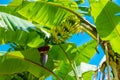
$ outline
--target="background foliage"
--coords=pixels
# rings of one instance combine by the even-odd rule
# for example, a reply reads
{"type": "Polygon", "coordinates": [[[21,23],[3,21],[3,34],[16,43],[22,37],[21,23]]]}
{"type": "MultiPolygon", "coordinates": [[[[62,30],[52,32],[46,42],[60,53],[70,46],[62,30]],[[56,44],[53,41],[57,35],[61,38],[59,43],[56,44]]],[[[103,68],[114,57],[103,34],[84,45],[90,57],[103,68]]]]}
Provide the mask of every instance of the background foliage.
{"type": "MultiPolygon", "coordinates": [[[[18,0],[14,0],[6,6],[0,6],[0,44],[5,44],[10,43],[11,47],[7,53],[0,52],[1,56],[0,57],[0,79],[3,80],[43,80],[47,78],[47,77],[51,75],[53,79],[54,80],[79,80],[83,78],[86,80],[90,80],[90,79],[94,73],[92,72],[97,70],[97,68],[93,69],[93,68],[88,69],[89,72],[85,71],[84,70],[82,76],[78,76],[82,73],[81,69],[76,68],[80,66],[81,66],[81,62],[88,63],[89,61],[97,51],[96,47],[99,43],[102,47],[106,54],[108,54],[106,58],[108,58],[109,52],[111,57],[111,52],[113,53],[112,56],[116,55],[115,54],[119,55],[120,53],[119,41],[120,37],[119,23],[120,19],[118,14],[120,9],[119,10],[120,7],[113,2],[108,0],[104,1],[105,0],[89,0],[90,4],[90,8],[88,7],[82,6],[78,6],[83,3],[84,3],[84,0],[48,0],[18,0]],[[67,42],[68,39],[74,34],[79,33],[83,33],[81,32],[85,32],[89,34],[94,40],[92,40],[87,43],[80,46],[77,46],[73,43],[67,42]],[[43,67],[40,62],[41,55],[40,57],[41,52],[37,49],[46,45],[50,46],[50,50],[47,53],[49,57],[47,62],[43,67]],[[95,26],[93,25],[83,18],[85,15],[94,17],[95,26]],[[108,46],[106,47],[112,51],[110,52],[105,48],[104,43],[109,43],[109,48],[108,46]],[[74,75],[74,76],[69,75],[69,74],[72,70],[74,75]]],[[[109,65],[106,60],[107,67],[109,65]]],[[[119,60],[116,57],[115,60],[119,60]]],[[[91,66],[93,65],[88,65],[91,66]]]]}

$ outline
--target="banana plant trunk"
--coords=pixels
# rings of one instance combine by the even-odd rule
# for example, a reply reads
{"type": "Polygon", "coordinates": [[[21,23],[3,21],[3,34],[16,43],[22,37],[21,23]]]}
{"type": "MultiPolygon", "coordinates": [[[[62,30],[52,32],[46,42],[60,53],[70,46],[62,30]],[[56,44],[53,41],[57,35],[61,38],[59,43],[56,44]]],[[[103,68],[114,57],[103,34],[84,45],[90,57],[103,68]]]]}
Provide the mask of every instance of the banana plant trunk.
{"type": "MultiPolygon", "coordinates": [[[[108,53],[105,54],[108,54],[106,58],[106,62],[110,62],[108,64],[108,66],[109,64],[112,69],[113,79],[111,80],[120,80],[120,55],[119,54],[114,52],[112,49],[111,45],[109,44],[107,45],[108,49],[108,53]]],[[[110,77],[109,75],[111,74],[107,75],[110,77]]],[[[107,79],[109,80],[111,78],[107,79]]],[[[105,50],[105,49],[104,48],[104,50],[105,50]]]]}
{"type": "MultiPolygon", "coordinates": [[[[109,57],[110,65],[112,68],[113,76],[113,80],[120,80],[120,58],[117,56],[113,56],[109,55],[110,59],[109,57]]],[[[115,52],[114,54],[116,54],[115,52]]]]}

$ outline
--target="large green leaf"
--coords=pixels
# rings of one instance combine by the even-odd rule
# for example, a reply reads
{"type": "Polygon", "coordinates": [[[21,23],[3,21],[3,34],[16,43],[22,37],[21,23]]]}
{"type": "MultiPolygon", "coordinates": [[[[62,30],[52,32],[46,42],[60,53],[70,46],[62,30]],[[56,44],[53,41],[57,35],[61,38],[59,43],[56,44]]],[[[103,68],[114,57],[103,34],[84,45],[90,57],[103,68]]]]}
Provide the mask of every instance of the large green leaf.
{"type": "Polygon", "coordinates": [[[19,30],[15,31],[7,30],[6,32],[6,29],[2,28],[0,28],[0,35],[1,33],[0,40],[0,44],[11,43],[13,43],[26,46],[33,47],[38,47],[43,45],[44,43],[43,37],[42,39],[40,36],[41,35],[38,35],[35,31],[28,33],[24,31],[19,30]]]}
{"type": "Polygon", "coordinates": [[[0,76],[0,80],[11,80],[11,77],[9,76],[0,76]]]}
{"type": "Polygon", "coordinates": [[[53,45],[50,51],[49,50],[49,55],[53,55],[51,56],[55,58],[55,60],[65,60],[63,61],[67,60],[66,57],[67,56],[71,59],[69,60],[74,60],[74,58],[77,53],[77,49],[75,44],[71,43],[67,43],[65,44],[57,45],[53,45]],[[65,53],[66,53],[66,54],[65,55],[65,53]]]}
{"type": "Polygon", "coordinates": [[[34,30],[38,31],[37,30],[35,27],[35,25],[28,21],[15,16],[2,12],[0,12],[0,27],[2,27],[6,29],[15,31],[16,30],[23,30],[27,32],[29,32],[34,30]]]}
{"type": "Polygon", "coordinates": [[[120,7],[114,3],[110,1],[106,0],[107,1],[102,0],[98,1],[92,0],[90,0],[91,9],[91,13],[94,19],[96,26],[98,32],[100,36],[103,40],[109,40],[112,46],[114,51],[120,54],[120,46],[119,48],[120,42],[119,44],[120,38],[120,23],[119,25],[120,20],[120,16],[116,16],[118,15],[116,14],[120,12],[120,7]]]}
{"type": "MultiPolygon", "coordinates": [[[[75,80],[75,78],[68,75],[68,72],[72,70],[72,66],[71,68],[72,62],[71,65],[69,61],[73,62],[74,58],[77,53],[77,49],[75,45],[76,44],[70,43],[66,43],[68,44],[54,45],[52,46],[51,49],[48,54],[49,56],[48,62],[47,62],[46,66],[49,68],[54,68],[52,67],[54,64],[55,68],[52,70],[63,79],[66,80],[75,80]]],[[[54,79],[56,80],[56,78],[54,79]]]]}
{"type": "MultiPolygon", "coordinates": [[[[88,63],[92,57],[93,57],[96,52],[95,48],[97,44],[97,42],[93,40],[91,40],[91,41],[87,43],[82,45],[83,46],[80,46],[76,49],[78,49],[78,54],[76,55],[74,61],[75,59],[76,65],[77,66],[79,66],[81,62],[85,62],[88,63]]],[[[85,80],[87,80],[91,78],[92,74],[92,72],[88,73],[86,73],[82,75],[85,80]]],[[[76,72],[80,72],[82,71],[78,71],[76,72]]],[[[78,75],[80,74],[78,73],[77,73],[78,75]]]]}
{"type": "MultiPolygon", "coordinates": [[[[83,74],[83,79],[86,80],[92,80],[92,75],[95,73],[92,71],[90,71],[83,74]]],[[[80,79],[82,80],[82,78],[80,79]]]]}
{"type": "MultiPolygon", "coordinates": [[[[67,80],[76,80],[75,77],[68,75],[68,74],[72,69],[70,64],[68,63],[70,62],[60,61],[58,65],[59,67],[55,69],[55,73],[59,75],[62,79],[67,80]]],[[[56,80],[55,76],[54,78],[53,76],[53,80],[56,80]]]]}
{"type": "Polygon", "coordinates": [[[104,0],[99,1],[91,0],[91,12],[95,22],[96,26],[97,29],[100,35],[103,39],[109,39],[110,35],[112,37],[113,34],[111,33],[115,33],[119,34],[119,28],[117,33],[116,29],[117,31],[117,27],[119,24],[118,25],[120,18],[120,17],[115,15],[120,12],[120,7],[114,3],[112,2],[107,1],[109,0],[104,1],[104,0]]]}
{"type": "Polygon", "coordinates": [[[41,66],[40,65],[40,61],[39,63],[40,58],[40,54],[37,49],[32,49],[24,51],[19,52],[21,51],[16,51],[10,52],[5,55],[4,54],[5,59],[3,60],[1,60],[3,56],[1,56],[0,57],[0,75],[6,75],[10,74],[19,73],[24,71],[28,71],[34,75],[34,76],[38,77],[38,78],[42,76],[46,76],[47,77],[51,72],[45,68],[41,66]]]}
{"type": "MultiPolygon", "coordinates": [[[[30,3],[23,8],[18,11],[18,13],[25,17],[29,20],[31,20],[46,26],[58,26],[61,22],[62,21],[64,20],[67,15],[69,15],[71,14],[67,11],[58,6],[57,7],[55,3],[47,2],[33,2],[31,3],[30,3]]],[[[74,5],[73,6],[75,5],[71,3],[67,3],[68,6],[74,5]]]]}
{"type": "Polygon", "coordinates": [[[95,48],[97,44],[97,42],[93,40],[83,45],[78,47],[78,53],[80,54],[76,55],[75,60],[77,65],[81,64],[80,63],[80,62],[84,62],[88,63],[91,58],[93,57],[96,52],[95,48]]]}
{"type": "Polygon", "coordinates": [[[71,59],[69,60],[74,60],[74,58],[76,54],[77,49],[75,45],[76,44],[71,43],[67,43],[65,44],[57,45],[53,45],[51,51],[50,49],[49,54],[53,56],[54,58],[54,60],[60,60],[67,61],[67,58],[71,59]]]}
{"type": "Polygon", "coordinates": [[[32,23],[27,21],[11,15],[4,13],[0,12],[0,43],[13,43],[20,44],[24,44],[24,46],[34,47],[38,47],[44,43],[44,41],[42,37],[36,32],[40,31],[39,32],[42,30],[38,30],[32,23]]]}
{"type": "Polygon", "coordinates": [[[66,1],[61,0],[59,1],[50,2],[44,1],[36,1],[32,2],[28,1],[23,1],[22,3],[22,0],[18,2],[20,3],[18,4],[15,3],[19,1],[15,0],[13,1],[15,2],[13,2],[6,7],[2,6],[1,5],[0,11],[5,12],[16,15],[20,17],[20,15],[21,15],[31,21],[33,21],[41,24],[45,26],[58,26],[61,22],[62,21],[64,20],[66,16],[71,15],[69,12],[69,11],[64,10],[63,7],[65,7],[75,10],[79,9],[77,8],[77,4],[72,0],[66,1]]]}
{"type": "Polygon", "coordinates": [[[56,68],[54,70],[56,73],[57,74],[62,78],[66,80],[75,80],[75,77],[71,77],[71,76],[67,74],[72,70],[73,70],[72,64],[73,65],[74,65],[74,61],[78,67],[78,64],[79,66],[81,62],[87,62],[92,58],[96,51],[95,52],[95,48],[97,44],[98,43],[94,41],[90,41],[90,42],[77,48],[74,44],[62,44],[61,46],[59,45],[54,45],[50,51],[49,50],[49,55],[52,57],[54,57],[54,59],[55,60],[49,61],[53,63],[53,61],[56,66],[56,68]],[[71,64],[69,61],[70,58],[71,64]]]}

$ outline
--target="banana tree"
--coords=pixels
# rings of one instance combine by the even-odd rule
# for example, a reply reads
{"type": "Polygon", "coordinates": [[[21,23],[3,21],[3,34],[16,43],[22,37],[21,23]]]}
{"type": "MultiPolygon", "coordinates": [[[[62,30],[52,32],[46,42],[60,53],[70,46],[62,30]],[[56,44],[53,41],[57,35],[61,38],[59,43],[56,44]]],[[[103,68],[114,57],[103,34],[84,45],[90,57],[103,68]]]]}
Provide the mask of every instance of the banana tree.
{"type": "MultiPolygon", "coordinates": [[[[119,15],[116,14],[120,12],[120,7],[113,2],[108,0],[105,1],[103,0],[98,1],[94,0],[89,0],[90,4],[90,8],[78,6],[84,2],[82,0],[78,1],[70,0],[28,0],[14,0],[6,6],[0,6],[0,44],[10,43],[13,50],[9,49],[9,51],[5,53],[1,52],[0,54],[5,54],[0,56],[0,80],[10,80],[15,78],[24,80],[28,79],[29,80],[42,80],[51,75],[54,80],[79,80],[81,79],[90,80],[93,74],[96,74],[100,69],[104,75],[104,70],[107,66],[108,75],[107,76],[108,80],[110,80],[110,74],[112,73],[114,76],[111,78],[115,80],[120,80],[119,73],[119,56],[120,52],[119,41],[120,37],[119,36],[119,15]],[[102,47],[105,53],[106,57],[106,61],[102,65],[102,66],[97,69],[92,69],[83,71],[86,73],[82,74],[81,66],[82,62],[88,63],[91,58],[98,51],[96,48],[98,44],[102,47]],[[66,41],[72,36],[72,34],[80,33],[81,32],[86,32],[94,39],[89,42],[80,46],[76,47],[75,43],[70,43],[66,41]],[[87,20],[82,17],[85,15],[90,15],[94,17],[95,26],[87,21],[87,20]],[[109,71],[111,66],[112,72],[109,71]]],[[[104,78],[104,76],[100,78],[104,78]]],[[[95,79],[96,75],[94,78],[95,79]]]]}

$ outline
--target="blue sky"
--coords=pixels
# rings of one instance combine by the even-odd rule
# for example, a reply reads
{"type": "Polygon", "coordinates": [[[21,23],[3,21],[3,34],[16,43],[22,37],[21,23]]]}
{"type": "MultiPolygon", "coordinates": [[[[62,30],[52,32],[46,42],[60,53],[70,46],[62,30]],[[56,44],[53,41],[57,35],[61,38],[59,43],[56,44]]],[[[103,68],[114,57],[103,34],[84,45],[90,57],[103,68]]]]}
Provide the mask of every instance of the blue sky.
{"type": "Polygon", "coordinates": [[[0,4],[7,4],[11,1],[13,0],[0,0],[0,4]]]}
{"type": "Polygon", "coordinates": [[[7,51],[10,47],[10,45],[4,44],[2,45],[0,45],[0,51],[7,51]]]}
{"type": "MultiPolygon", "coordinates": [[[[92,39],[88,34],[84,33],[80,33],[78,34],[72,35],[74,36],[67,41],[72,42],[73,42],[78,46],[83,44],[91,40],[92,39]]],[[[100,52],[100,54],[96,53],[90,61],[89,63],[92,64],[98,65],[104,54],[104,53],[101,47],[99,45],[98,49],[100,52]]],[[[0,45],[0,51],[7,51],[10,46],[8,45],[0,45]]],[[[94,22],[92,18],[93,17],[87,16],[83,17],[85,18],[93,24],[94,24],[94,22]]],[[[0,0],[0,4],[6,4],[12,0],[0,0]]],[[[81,5],[84,6],[88,6],[89,8],[89,5],[88,0],[85,0],[85,3],[81,5]]],[[[120,0],[113,0],[116,4],[120,6],[120,0]]],[[[50,80],[50,78],[46,79],[49,80],[50,80]]]]}

